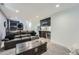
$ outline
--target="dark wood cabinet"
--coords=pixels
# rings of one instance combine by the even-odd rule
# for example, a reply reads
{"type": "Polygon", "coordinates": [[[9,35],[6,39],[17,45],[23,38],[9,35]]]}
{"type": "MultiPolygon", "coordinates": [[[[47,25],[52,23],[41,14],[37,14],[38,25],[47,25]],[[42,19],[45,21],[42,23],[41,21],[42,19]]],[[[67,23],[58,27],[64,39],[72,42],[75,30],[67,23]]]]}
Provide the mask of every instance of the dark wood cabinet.
{"type": "Polygon", "coordinates": [[[39,31],[39,37],[48,38],[50,39],[51,32],[49,31],[39,31]]]}
{"type": "Polygon", "coordinates": [[[41,44],[41,45],[28,50],[21,53],[15,55],[39,55],[47,51],[47,42],[43,44],[41,44]]]}
{"type": "Polygon", "coordinates": [[[11,40],[7,41],[4,42],[4,49],[6,50],[11,49],[16,47],[16,43],[17,44],[24,42],[31,41],[31,38],[27,38],[27,37],[23,39],[23,37],[21,41],[21,38],[11,40]]]}

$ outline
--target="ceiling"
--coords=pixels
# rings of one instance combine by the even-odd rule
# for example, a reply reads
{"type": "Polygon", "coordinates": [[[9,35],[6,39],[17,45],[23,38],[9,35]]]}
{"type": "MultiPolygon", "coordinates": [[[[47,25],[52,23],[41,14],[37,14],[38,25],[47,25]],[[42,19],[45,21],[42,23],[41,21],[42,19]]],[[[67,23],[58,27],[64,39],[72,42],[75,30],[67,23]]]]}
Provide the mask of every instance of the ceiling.
{"type": "Polygon", "coordinates": [[[40,20],[48,16],[60,11],[71,8],[75,7],[79,7],[79,4],[75,3],[77,4],[66,4],[68,3],[64,4],[60,4],[59,3],[60,7],[56,8],[57,3],[5,3],[2,7],[2,9],[7,16],[11,18],[12,17],[22,17],[23,19],[30,20],[40,20]]]}

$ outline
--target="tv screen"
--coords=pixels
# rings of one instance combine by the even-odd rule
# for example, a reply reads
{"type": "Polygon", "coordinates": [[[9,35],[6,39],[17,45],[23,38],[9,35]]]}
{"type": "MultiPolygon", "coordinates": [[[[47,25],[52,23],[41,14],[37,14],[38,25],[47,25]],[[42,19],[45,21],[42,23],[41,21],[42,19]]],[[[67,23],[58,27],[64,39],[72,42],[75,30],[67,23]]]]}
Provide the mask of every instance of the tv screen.
{"type": "Polygon", "coordinates": [[[41,20],[40,23],[41,26],[50,26],[51,24],[51,18],[49,16],[48,18],[41,20]]]}
{"type": "Polygon", "coordinates": [[[19,21],[10,20],[10,30],[13,30],[11,31],[16,30],[17,30],[17,26],[19,23],[19,21]]]}

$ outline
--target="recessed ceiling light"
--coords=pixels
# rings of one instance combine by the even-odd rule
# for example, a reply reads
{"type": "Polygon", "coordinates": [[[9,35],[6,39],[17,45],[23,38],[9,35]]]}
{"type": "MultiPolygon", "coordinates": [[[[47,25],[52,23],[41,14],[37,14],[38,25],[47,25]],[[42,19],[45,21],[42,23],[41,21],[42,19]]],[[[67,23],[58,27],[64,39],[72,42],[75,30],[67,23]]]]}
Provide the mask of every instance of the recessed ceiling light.
{"type": "Polygon", "coordinates": [[[57,3],[56,7],[60,7],[59,3],[58,5],[57,3]]]}
{"type": "Polygon", "coordinates": [[[36,16],[36,18],[39,18],[39,16],[36,16]]]}
{"type": "Polygon", "coordinates": [[[21,11],[17,10],[16,9],[16,13],[19,13],[21,11]]]}

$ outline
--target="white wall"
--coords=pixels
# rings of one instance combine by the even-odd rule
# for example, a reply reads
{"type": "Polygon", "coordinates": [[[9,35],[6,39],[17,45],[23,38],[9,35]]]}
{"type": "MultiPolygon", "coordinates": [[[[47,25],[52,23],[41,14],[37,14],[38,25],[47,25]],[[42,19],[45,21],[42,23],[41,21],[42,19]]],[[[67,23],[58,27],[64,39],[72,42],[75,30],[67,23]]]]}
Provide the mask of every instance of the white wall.
{"type": "Polygon", "coordinates": [[[6,30],[4,26],[4,22],[7,20],[5,18],[1,13],[0,11],[0,40],[5,38],[6,33],[5,30],[6,30]]]}
{"type": "Polygon", "coordinates": [[[37,30],[37,26],[40,25],[40,20],[36,19],[33,19],[32,21],[31,19],[32,27],[33,30],[37,30]]]}
{"type": "Polygon", "coordinates": [[[70,9],[59,12],[53,15],[52,15],[51,19],[52,17],[52,23],[51,21],[52,25],[52,31],[50,32],[52,32],[51,36],[52,34],[51,39],[52,41],[62,45],[63,46],[70,48],[75,47],[75,48],[79,48],[79,8],[72,8],[74,9],[70,9]]]}

